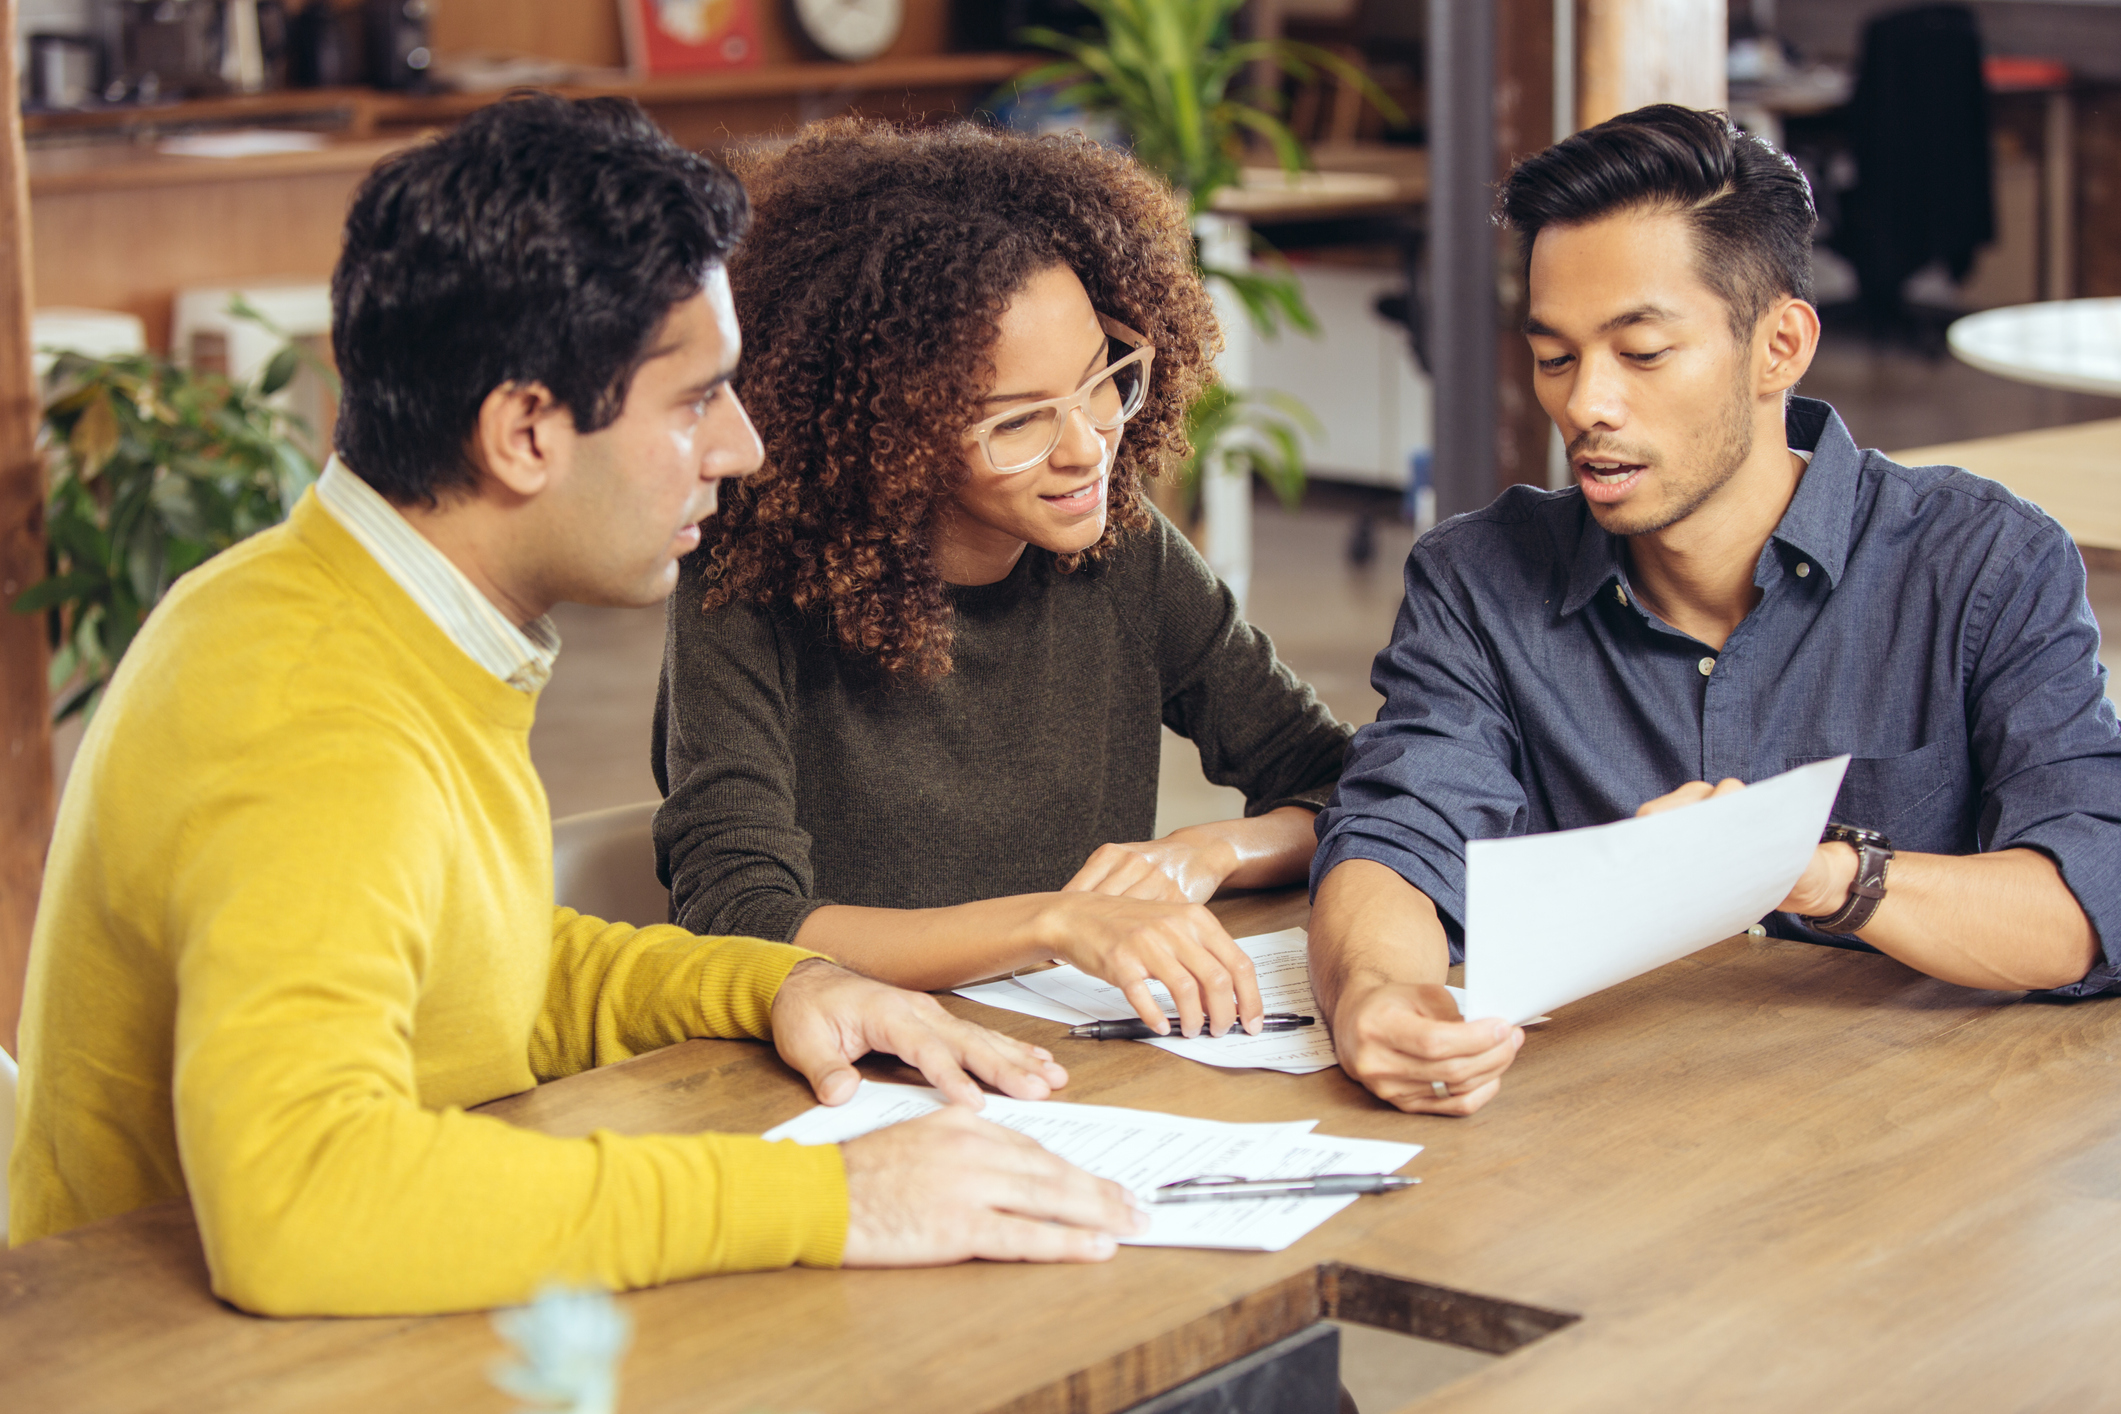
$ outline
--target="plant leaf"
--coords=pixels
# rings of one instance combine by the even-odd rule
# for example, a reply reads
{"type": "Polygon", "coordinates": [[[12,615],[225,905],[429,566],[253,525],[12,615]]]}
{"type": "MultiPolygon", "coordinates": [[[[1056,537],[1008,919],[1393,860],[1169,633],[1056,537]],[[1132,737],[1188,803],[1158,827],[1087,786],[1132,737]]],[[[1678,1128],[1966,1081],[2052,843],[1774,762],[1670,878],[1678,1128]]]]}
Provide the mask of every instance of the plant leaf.
{"type": "Polygon", "coordinates": [[[84,713],[92,717],[95,706],[99,703],[102,690],[107,682],[107,676],[99,675],[83,681],[72,691],[55,703],[53,710],[53,723],[63,722],[77,713],[84,713]]]}
{"type": "Polygon", "coordinates": [[[74,602],[100,587],[104,577],[97,572],[77,570],[47,577],[31,585],[18,594],[10,606],[13,612],[25,614],[40,612],[58,605],[74,602]]]}
{"type": "Polygon", "coordinates": [[[257,396],[269,398],[281,391],[292,381],[302,365],[301,353],[297,345],[291,343],[282,347],[268,363],[258,381],[257,396]]]}
{"type": "Polygon", "coordinates": [[[82,481],[92,481],[103,468],[119,445],[120,433],[117,415],[106,392],[90,400],[84,407],[69,436],[68,445],[82,481]]]}

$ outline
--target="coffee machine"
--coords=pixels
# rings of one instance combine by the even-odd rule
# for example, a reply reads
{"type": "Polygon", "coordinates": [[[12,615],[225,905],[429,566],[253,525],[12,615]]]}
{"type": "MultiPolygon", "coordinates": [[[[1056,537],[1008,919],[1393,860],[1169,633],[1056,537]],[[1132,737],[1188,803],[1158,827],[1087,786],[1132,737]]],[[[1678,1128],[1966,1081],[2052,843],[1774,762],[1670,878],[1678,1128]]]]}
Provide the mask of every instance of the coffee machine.
{"type": "Polygon", "coordinates": [[[220,0],[103,0],[102,15],[111,72],[103,97],[110,102],[136,101],[145,103],[217,94],[227,90],[222,75],[222,8],[220,0]]]}

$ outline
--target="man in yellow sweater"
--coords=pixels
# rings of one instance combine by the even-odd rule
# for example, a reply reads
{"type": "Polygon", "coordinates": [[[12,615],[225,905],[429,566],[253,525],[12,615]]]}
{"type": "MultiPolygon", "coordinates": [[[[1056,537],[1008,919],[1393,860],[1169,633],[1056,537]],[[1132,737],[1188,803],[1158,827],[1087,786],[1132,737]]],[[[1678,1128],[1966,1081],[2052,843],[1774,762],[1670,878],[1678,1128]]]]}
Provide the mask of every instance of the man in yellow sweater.
{"type": "Polygon", "coordinates": [[[1066,1079],[1050,1057],[794,947],[607,922],[553,907],[548,804],[527,752],[534,705],[559,645],[544,614],[558,601],[646,605],[666,596],[723,479],[756,470],[762,451],[731,386],[739,339],[722,264],[748,214],[741,189],[722,169],[673,145],[628,102],[512,99],[378,168],[356,197],[334,286],[334,344],[345,385],[335,461],[290,518],[181,579],[130,649],[79,752],[60,815],[31,955],[9,1235],[20,1243],[181,1194],[190,1197],[217,1293],[249,1311],[285,1315],[435,1312],[517,1301],[551,1278],[633,1287],[713,1272],[807,1264],[1100,1259],[1139,1221],[1129,1196],[976,1116],[979,1077],[1012,1095],[1040,1099],[1066,1079]],[[878,1049],[912,1062],[962,1105],[834,1149],[712,1135],[556,1139],[465,1112],[469,1106],[691,1036],[768,1037],[829,1104],[852,1094],[855,1058],[878,1049]]]}

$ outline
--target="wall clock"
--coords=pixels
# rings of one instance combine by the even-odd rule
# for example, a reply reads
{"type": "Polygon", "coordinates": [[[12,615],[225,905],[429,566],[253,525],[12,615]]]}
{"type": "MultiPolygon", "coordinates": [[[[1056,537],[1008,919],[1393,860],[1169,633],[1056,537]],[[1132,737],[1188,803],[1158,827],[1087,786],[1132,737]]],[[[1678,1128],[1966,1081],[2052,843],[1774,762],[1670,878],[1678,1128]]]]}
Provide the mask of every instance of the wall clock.
{"type": "Polygon", "coordinates": [[[803,36],[830,57],[850,63],[877,59],[898,37],[903,21],[903,0],[793,0],[793,11],[803,36]]]}

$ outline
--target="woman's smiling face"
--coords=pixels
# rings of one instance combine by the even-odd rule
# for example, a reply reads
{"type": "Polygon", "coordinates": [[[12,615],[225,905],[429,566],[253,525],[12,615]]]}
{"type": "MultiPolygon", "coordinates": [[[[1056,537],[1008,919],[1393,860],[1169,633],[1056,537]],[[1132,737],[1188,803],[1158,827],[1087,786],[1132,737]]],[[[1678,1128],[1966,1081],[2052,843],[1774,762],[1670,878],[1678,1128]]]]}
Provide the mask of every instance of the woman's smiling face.
{"type": "MultiPolygon", "coordinates": [[[[1079,408],[1068,414],[1056,445],[1043,462],[1009,475],[995,473],[976,444],[965,444],[966,476],[956,491],[940,537],[937,562],[946,582],[965,584],[991,583],[1007,576],[1027,542],[1061,555],[1086,550],[1100,540],[1106,526],[1109,476],[1123,428],[1100,433],[1079,408]]],[[[995,376],[974,416],[991,419],[1014,406],[1072,395],[1108,362],[1108,339],[1082,283],[1072,269],[1060,264],[1034,275],[1015,295],[997,322],[998,336],[991,355],[995,376]]]]}

